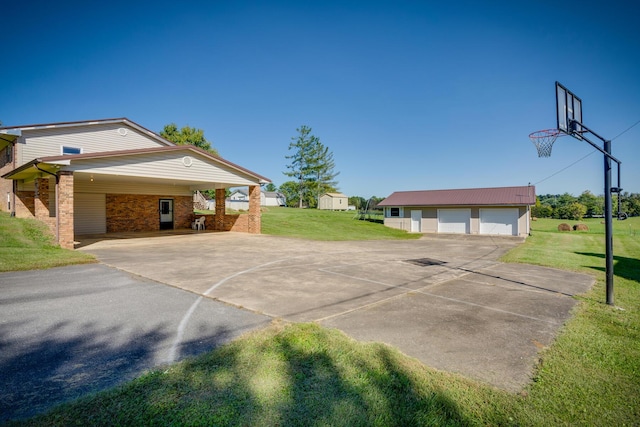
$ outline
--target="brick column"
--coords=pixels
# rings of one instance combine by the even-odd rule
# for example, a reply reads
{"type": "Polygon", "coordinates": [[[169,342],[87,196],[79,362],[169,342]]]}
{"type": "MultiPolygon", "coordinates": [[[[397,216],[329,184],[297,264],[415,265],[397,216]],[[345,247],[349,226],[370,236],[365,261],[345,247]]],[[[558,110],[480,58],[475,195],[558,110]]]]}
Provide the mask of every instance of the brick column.
{"type": "Polygon", "coordinates": [[[248,232],[252,234],[261,234],[261,215],[260,206],[261,200],[260,195],[261,193],[260,186],[249,186],[249,203],[248,226],[248,232]]]}
{"type": "Polygon", "coordinates": [[[64,171],[60,171],[58,175],[57,194],[58,203],[57,210],[57,229],[58,244],[63,248],[70,249],[74,249],[74,181],[73,172],[64,171]]]}
{"type": "Polygon", "coordinates": [[[214,231],[224,231],[224,222],[226,211],[225,201],[226,191],[223,187],[222,189],[215,189],[215,210],[214,231]]]}
{"type": "Polygon", "coordinates": [[[35,184],[34,209],[34,215],[36,219],[46,222],[50,216],[49,207],[49,178],[37,178],[35,184]]]}

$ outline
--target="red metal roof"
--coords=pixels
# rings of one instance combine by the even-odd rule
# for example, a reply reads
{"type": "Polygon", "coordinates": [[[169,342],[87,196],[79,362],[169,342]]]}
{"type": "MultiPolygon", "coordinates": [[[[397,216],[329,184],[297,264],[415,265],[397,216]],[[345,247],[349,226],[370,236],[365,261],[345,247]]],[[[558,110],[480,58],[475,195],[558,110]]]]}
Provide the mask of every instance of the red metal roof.
{"type": "Polygon", "coordinates": [[[511,205],[534,205],[536,201],[535,190],[535,186],[520,186],[516,187],[482,188],[470,189],[431,190],[415,191],[403,191],[395,192],[378,204],[380,206],[466,206],[511,205]]]}

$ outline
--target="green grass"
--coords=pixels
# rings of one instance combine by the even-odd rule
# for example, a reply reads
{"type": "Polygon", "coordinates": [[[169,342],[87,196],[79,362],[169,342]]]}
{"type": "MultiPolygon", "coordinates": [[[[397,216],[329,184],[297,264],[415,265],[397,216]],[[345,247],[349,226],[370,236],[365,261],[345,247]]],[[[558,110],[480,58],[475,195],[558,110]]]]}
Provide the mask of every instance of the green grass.
{"type": "MultiPolygon", "coordinates": [[[[531,425],[535,426],[572,425],[633,426],[640,418],[640,217],[614,223],[615,281],[616,304],[624,310],[604,304],[604,231],[597,220],[587,221],[590,231],[559,233],[556,226],[563,221],[543,220],[533,222],[532,237],[505,256],[504,261],[533,263],[591,274],[598,280],[594,289],[578,298],[579,304],[553,344],[544,350],[532,384],[520,394],[511,394],[459,376],[434,370],[382,344],[356,342],[337,330],[323,328],[315,324],[292,324],[276,323],[265,329],[251,333],[213,352],[176,364],[165,370],[151,372],[124,386],[59,407],[49,413],[18,424],[35,425],[379,425],[531,425]]],[[[336,216],[313,216],[315,222],[326,221],[328,229],[336,216]]]]}
{"type": "Polygon", "coordinates": [[[396,239],[418,239],[421,235],[387,227],[380,223],[354,219],[356,212],[350,211],[336,211],[274,207],[264,208],[262,214],[262,233],[271,235],[300,238],[312,240],[338,241],[343,240],[373,240],[396,239]]]}
{"type": "Polygon", "coordinates": [[[54,239],[50,232],[43,223],[30,219],[22,219],[10,217],[8,213],[0,211],[0,272],[23,270],[43,269],[74,264],[96,262],[92,256],[81,252],[63,249],[53,243],[54,239]]]}

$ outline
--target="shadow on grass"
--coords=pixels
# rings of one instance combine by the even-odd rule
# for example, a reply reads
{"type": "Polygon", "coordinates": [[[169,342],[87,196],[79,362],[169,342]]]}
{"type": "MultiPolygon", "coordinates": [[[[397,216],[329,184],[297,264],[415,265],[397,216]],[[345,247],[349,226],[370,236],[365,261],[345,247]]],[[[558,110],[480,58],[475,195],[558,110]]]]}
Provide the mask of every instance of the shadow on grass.
{"type": "MultiPolygon", "coordinates": [[[[633,281],[640,282],[640,260],[627,257],[619,256],[614,255],[614,275],[633,281]]],[[[606,258],[606,254],[583,252],[575,252],[576,254],[586,256],[602,259],[606,258]]],[[[606,271],[606,267],[586,266],[585,267],[604,272],[606,271]]]]}
{"type": "Polygon", "coordinates": [[[341,333],[311,324],[289,325],[276,334],[268,333],[239,340],[206,355],[185,362],[165,372],[157,371],[136,380],[124,387],[59,408],[49,415],[33,420],[35,424],[54,424],[63,425],[67,423],[99,425],[301,425],[403,425],[469,425],[474,423],[445,392],[435,385],[419,381],[411,369],[403,365],[401,356],[388,347],[378,344],[353,347],[353,342],[341,333]]]}

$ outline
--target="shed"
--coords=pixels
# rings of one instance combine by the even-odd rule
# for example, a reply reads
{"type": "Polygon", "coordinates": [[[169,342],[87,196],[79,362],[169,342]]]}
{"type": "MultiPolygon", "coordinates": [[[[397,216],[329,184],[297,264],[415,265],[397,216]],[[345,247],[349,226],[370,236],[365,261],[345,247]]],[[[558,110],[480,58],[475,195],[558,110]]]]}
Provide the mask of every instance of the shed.
{"type": "Polygon", "coordinates": [[[384,224],[389,227],[402,229],[410,232],[525,236],[530,233],[530,207],[536,203],[535,186],[512,187],[411,191],[399,191],[393,193],[377,205],[384,208],[384,224]]]}
{"type": "Polygon", "coordinates": [[[348,210],[348,197],[341,193],[326,193],[320,196],[319,202],[318,209],[325,210],[348,210]]]}

